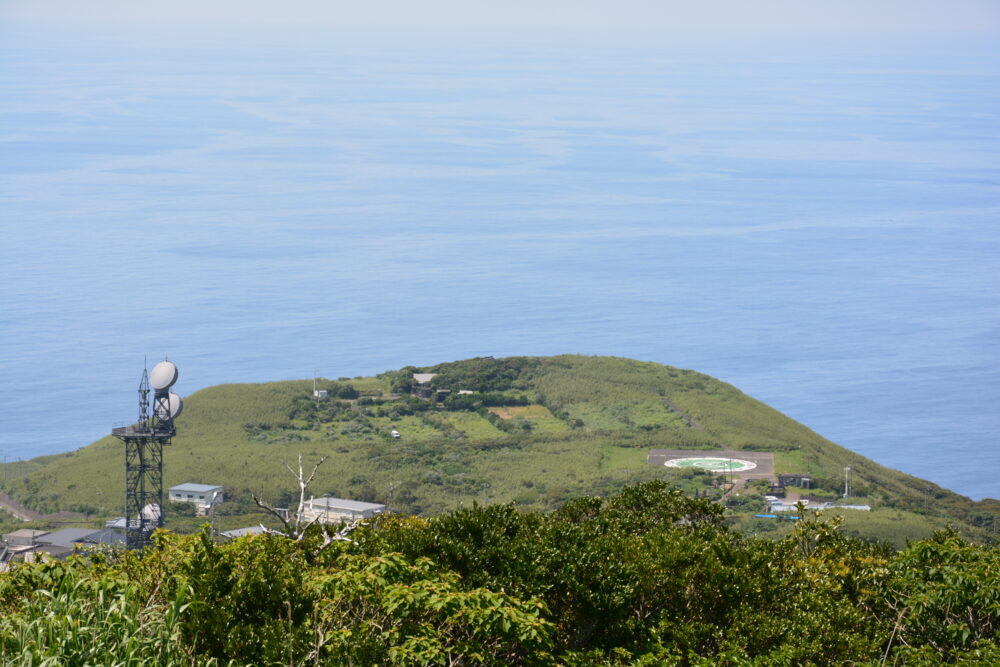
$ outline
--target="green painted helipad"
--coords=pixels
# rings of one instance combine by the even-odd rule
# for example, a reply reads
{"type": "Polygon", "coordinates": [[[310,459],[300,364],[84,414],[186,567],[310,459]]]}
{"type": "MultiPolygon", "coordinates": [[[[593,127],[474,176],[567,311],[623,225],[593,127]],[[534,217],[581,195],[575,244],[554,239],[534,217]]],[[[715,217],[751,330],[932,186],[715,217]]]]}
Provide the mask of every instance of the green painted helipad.
{"type": "Polygon", "coordinates": [[[757,467],[756,463],[742,459],[711,457],[689,457],[687,458],[677,458],[668,460],[663,464],[668,467],[687,468],[691,467],[698,468],[714,472],[745,472],[753,469],[757,467]]]}

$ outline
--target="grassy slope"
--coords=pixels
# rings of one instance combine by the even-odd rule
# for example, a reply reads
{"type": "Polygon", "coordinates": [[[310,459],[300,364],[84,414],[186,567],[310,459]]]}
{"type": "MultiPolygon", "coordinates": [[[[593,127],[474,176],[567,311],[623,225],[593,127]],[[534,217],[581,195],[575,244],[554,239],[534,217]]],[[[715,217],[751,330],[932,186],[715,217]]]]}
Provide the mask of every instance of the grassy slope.
{"type": "MultiPolygon", "coordinates": [[[[191,395],[178,422],[178,435],[165,453],[165,485],[192,482],[225,484],[231,498],[245,499],[251,490],[280,505],[291,501],[292,479],[285,468],[301,453],[308,465],[329,455],[310,491],[382,502],[407,511],[431,513],[473,502],[516,502],[529,508],[549,508],[575,496],[610,493],[629,481],[668,477],[693,490],[708,479],[646,465],[645,456],[650,447],[750,449],[775,452],[777,472],[810,472],[834,495],[844,465],[851,464],[859,501],[905,513],[908,538],[948,521],[966,520],[972,511],[997,510],[996,502],[975,503],[926,481],[893,471],[840,447],[731,386],[699,373],[654,364],[607,357],[562,356],[545,358],[479,359],[434,366],[435,384],[454,389],[481,389],[528,397],[534,405],[503,408],[511,419],[497,425],[474,412],[432,411],[408,415],[358,416],[356,405],[331,421],[292,415],[295,399],[310,395],[311,381],[214,386],[191,395]],[[665,402],[665,397],[700,426],[694,428],[665,402]],[[398,442],[388,436],[393,428],[405,434],[398,442]]],[[[37,459],[19,469],[27,475],[7,484],[8,493],[45,512],[65,509],[108,514],[121,513],[124,481],[121,444],[110,436],[74,452],[37,459]]],[[[388,395],[393,384],[412,370],[349,381],[363,393],[388,395]]],[[[886,534],[875,514],[847,519],[867,535],[886,534]]],[[[333,393],[344,383],[323,382],[333,393]]],[[[230,504],[227,511],[240,512],[240,503],[230,504]]]]}

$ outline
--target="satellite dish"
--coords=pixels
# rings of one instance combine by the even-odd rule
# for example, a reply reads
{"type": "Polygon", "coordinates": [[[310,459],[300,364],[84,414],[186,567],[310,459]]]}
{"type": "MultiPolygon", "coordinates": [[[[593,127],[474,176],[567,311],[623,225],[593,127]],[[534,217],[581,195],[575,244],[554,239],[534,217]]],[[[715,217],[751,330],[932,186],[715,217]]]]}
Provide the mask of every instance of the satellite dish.
{"type": "Polygon", "coordinates": [[[171,361],[162,361],[153,368],[149,376],[150,384],[155,390],[161,390],[169,388],[176,382],[178,375],[177,367],[171,361]]]}
{"type": "Polygon", "coordinates": [[[170,418],[173,419],[177,417],[182,412],[183,406],[183,402],[180,396],[174,393],[169,393],[169,400],[170,418]]]}
{"type": "Polygon", "coordinates": [[[171,392],[167,397],[165,401],[157,401],[156,410],[156,416],[163,421],[176,418],[182,412],[183,406],[183,402],[180,396],[171,392]]]}
{"type": "Polygon", "coordinates": [[[158,521],[162,515],[161,506],[155,503],[151,503],[144,506],[141,510],[137,518],[149,521],[158,521]]]}

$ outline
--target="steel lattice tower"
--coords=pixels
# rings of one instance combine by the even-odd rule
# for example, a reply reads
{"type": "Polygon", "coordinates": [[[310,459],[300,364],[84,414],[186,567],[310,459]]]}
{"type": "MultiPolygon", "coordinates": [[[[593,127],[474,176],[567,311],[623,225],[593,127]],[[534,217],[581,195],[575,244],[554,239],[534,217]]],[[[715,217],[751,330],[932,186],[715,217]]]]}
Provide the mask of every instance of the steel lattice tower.
{"type": "Polygon", "coordinates": [[[149,544],[152,532],[165,524],[165,514],[163,508],[163,447],[170,444],[171,439],[176,433],[173,420],[180,413],[182,404],[180,397],[168,391],[177,379],[177,369],[172,362],[164,361],[153,368],[152,377],[144,369],[139,388],[139,419],[135,424],[114,428],[112,434],[123,441],[125,450],[125,496],[126,546],[130,549],[142,549],[149,544]],[[149,410],[149,396],[151,383],[154,390],[154,401],[152,415],[149,410]]]}

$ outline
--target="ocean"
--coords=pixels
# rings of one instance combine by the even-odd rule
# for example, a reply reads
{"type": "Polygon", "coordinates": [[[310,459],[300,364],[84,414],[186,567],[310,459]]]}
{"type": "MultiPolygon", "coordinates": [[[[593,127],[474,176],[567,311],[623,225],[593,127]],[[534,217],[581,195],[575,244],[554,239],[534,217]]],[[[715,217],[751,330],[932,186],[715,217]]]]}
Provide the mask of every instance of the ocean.
{"type": "Polygon", "coordinates": [[[0,33],[0,456],[9,461],[72,450],[110,433],[111,424],[132,419],[142,366],[169,356],[180,368],[179,394],[220,383],[360,375],[481,355],[597,354],[630,357],[697,370],[721,378],[860,455],[974,498],[1000,497],[1000,46],[983,40],[643,34],[618,36],[372,31],[260,35],[110,36],[46,30],[0,33]]]}

